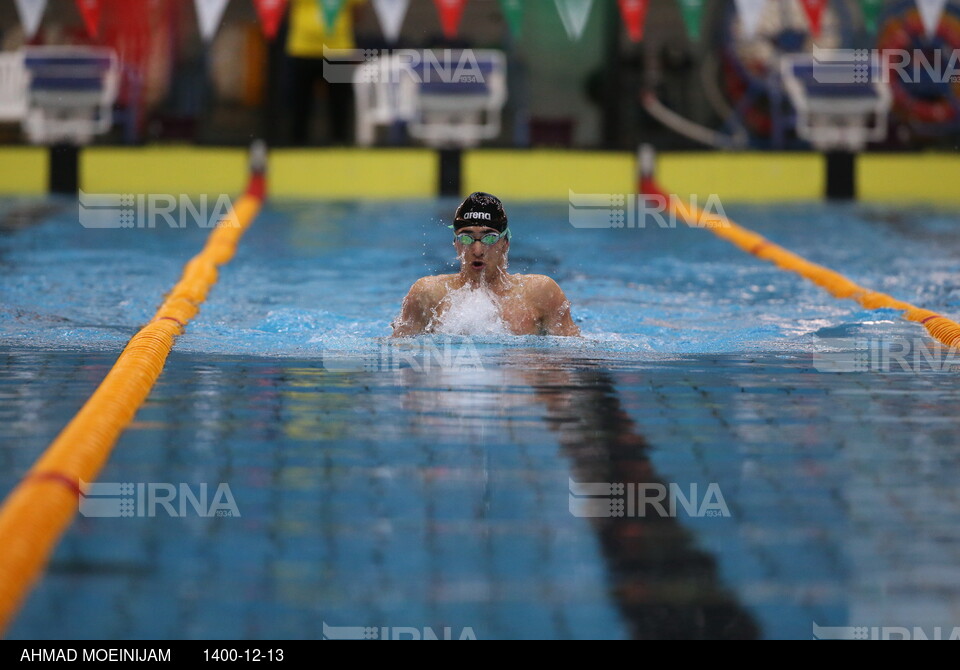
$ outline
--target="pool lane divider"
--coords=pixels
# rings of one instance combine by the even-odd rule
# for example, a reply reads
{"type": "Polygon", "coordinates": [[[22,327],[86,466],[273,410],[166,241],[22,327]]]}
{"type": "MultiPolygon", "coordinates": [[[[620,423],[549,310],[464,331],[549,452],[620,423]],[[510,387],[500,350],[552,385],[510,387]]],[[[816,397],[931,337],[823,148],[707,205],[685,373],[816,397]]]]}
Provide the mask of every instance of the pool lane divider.
{"type": "Polygon", "coordinates": [[[266,192],[266,147],[256,142],[251,151],[251,173],[247,188],[210,234],[201,252],[186,263],[181,278],[169,293],[151,321],[132,337],[105,378],[79,411],[44,452],[9,495],[0,508],[0,636],[4,633],[22,605],[35,582],[40,578],[58,541],[78,511],[86,483],[94,481],[110,455],[117,440],[148,396],[160,374],[177,337],[196,314],[217,279],[219,266],[226,264],[234,256],[238,242],[260,211],[266,192]]]}
{"type": "Polygon", "coordinates": [[[652,162],[649,156],[642,156],[639,194],[662,198],[664,205],[672,215],[694,227],[703,227],[752,255],[775,264],[782,269],[794,272],[823,288],[837,298],[854,300],[867,309],[892,309],[901,311],[904,319],[922,324],[934,339],[948,346],[960,348],[960,325],[948,318],[935,312],[920,308],[884,293],[877,292],[860,286],[839,273],[809,261],[772,242],[761,235],[738,225],[726,217],[717,213],[704,211],[693,203],[684,203],[664,192],[654,179],[652,172],[652,162]]]}

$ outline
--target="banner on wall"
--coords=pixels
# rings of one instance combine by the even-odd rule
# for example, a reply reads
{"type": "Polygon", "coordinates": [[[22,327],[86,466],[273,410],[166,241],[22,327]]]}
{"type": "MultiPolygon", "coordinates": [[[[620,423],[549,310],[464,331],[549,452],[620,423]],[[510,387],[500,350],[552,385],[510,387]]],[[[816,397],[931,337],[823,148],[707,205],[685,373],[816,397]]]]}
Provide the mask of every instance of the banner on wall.
{"type": "Polygon", "coordinates": [[[48,0],[15,0],[16,7],[27,41],[31,40],[35,36],[40,24],[48,0]]]}
{"type": "Polygon", "coordinates": [[[819,37],[821,32],[823,13],[829,0],[800,0],[801,5],[806,16],[810,27],[811,33],[814,37],[819,37]]]}
{"type": "Polygon", "coordinates": [[[556,7],[569,38],[576,41],[580,39],[583,33],[592,8],[593,0],[555,0],[556,7]]]}
{"type": "Polygon", "coordinates": [[[643,37],[645,22],[649,4],[649,0],[618,0],[619,8],[630,38],[634,42],[640,42],[643,37]]]}
{"type": "Polygon", "coordinates": [[[289,0],[254,0],[255,8],[260,21],[262,30],[265,36],[269,40],[273,40],[276,36],[289,0]]]}
{"type": "Polygon", "coordinates": [[[743,36],[747,39],[753,38],[756,34],[759,26],[761,16],[766,0],[736,0],[736,6],[743,31],[743,36]]]}
{"type": "Polygon", "coordinates": [[[466,2],[466,0],[434,0],[435,5],[439,14],[444,36],[448,39],[452,39],[456,37],[458,33],[460,23],[466,2]]]}
{"type": "Polygon", "coordinates": [[[940,20],[945,9],[947,0],[916,0],[918,8],[925,30],[927,36],[932,37],[936,32],[939,26],[940,20]]]}
{"type": "Polygon", "coordinates": [[[218,28],[227,4],[228,0],[195,0],[195,5],[198,21],[201,36],[204,42],[209,42],[215,34],[218,28]]]}
{"type": "Polygon", "coordinates": [[[409,0],[373,0],[373,8],[384,36],[389,43],[395,43],[398,41],[402,28],[403,23],[409,7],[409,0]]]}

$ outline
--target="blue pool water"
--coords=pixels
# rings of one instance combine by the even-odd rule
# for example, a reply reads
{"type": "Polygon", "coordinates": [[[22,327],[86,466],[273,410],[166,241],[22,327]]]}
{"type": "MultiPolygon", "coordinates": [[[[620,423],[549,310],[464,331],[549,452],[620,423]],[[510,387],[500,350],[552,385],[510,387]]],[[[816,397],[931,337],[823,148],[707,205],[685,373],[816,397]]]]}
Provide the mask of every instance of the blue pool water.
{"type": "MultiPolygon", "coordinates": [[[[10,638],[314,638],[351,634],[346,628],[377,628],[377,636],[448,634],[491,638],[811,637],[816,626],[917,627],[928,634],[960,626],[960,501],[956,494],[960,353],[933,350],[913,365],[891,365],[889,351],[928,345],[924,330],[889,311],[867,311],[739,251],[706,231],[681,227],[586,230],[569,226],[566,202],[512,206],[511,271],[549,274],[565,289],[585,338],[431,336],[400,343],[386,339],[404,293],[418,276],[450,271],[454,257],[445,221],[455,201],[271,203],[248,232],[198,316],[179,339],[156,389],[118,443],[100,481],[214,490],[225,483],[239,516],[202,516],[189,506],[182,517],[134,496],[133,517],[78,517],[10,632],[10,638]],[[711,484],[723,505],[701,509],[605,518],[578,516],[570,482],[661,485],[704,503],[711,484]]],[[[0,490],[5,495],[94,389],[131,335],[146,322],[208,233],[197,226],[92,231],[79,226],[74,201],[0,199],[0,490]]],[[[723,203],[736,221],[862,284],[947,315],[960,316],[960,248],[957,211],[831,205],[740,206],[723,203]]]]}

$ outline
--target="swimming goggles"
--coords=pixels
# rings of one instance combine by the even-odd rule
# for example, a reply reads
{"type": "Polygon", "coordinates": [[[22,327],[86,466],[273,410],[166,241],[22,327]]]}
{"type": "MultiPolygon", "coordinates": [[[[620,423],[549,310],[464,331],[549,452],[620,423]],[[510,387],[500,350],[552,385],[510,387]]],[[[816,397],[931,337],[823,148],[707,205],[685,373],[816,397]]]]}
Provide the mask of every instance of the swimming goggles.
{"type": "Polygon", "coordinates": [[[485,245],[490,246],[496,243],[505,237],[509,242],[511,235],[509,228],[507,228],[501,233],[489,233],[477,238],[474,237],[468,234],[463,234],[455,235],[455,239],[462,244],[468,246],[478,241],[485,245]]]}

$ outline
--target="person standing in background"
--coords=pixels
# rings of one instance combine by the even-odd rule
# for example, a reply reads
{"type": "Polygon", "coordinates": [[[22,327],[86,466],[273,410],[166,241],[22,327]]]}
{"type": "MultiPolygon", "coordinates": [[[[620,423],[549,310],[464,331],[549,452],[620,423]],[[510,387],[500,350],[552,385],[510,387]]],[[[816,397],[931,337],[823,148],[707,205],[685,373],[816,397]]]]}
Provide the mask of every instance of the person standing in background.
{"type": "Polygon", "coordinates": [[[326,28],[319,0],[291,0],[286,50],[290,60],[291,110],[291,123],[290,140],[293,145],[307,145],[310,138],[310,125],[314,106],[317,81],[324,81],[328,103],[329,125],[328,142],[334,144],[352,144],[353,92],[351,82],[329,82],[323,79],[323,63],[324,49],[356,49],[354,28],[363,0],[346,0],[331,31],[326,28]]]}

